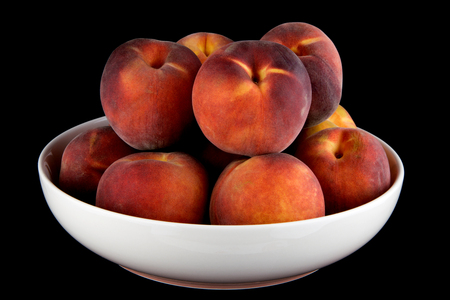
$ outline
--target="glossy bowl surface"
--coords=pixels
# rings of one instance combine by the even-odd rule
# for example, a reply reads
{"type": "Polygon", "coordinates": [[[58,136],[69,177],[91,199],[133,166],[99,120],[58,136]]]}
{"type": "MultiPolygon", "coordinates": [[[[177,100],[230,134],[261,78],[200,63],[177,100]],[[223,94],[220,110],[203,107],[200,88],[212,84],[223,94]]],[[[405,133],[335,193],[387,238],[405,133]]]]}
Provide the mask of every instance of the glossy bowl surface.
{"type": "Polygon", "coordinates": [[[65,147],[76,135],[85,130],[109,124],[105,116],[82,124],[70,129],[53,139],[41,152],[38,162],[38,168],[42,189],[48,205],[56,219],[70,235],[90,250],[134,273],[154,280],[182,286],[205,288],[244,288],[266,286],[281,283],[299,278],[335,262],[356,251],[374,237],[387,221],[395,207],[401,191],[404,177],[404,169],[401,159],[390,146],[380,140],[387,153],[392,175],[392,186],[385,194],[364,205],[341,213],[309,220],[265,225],[223,226],[184,224],[152,220],[129,216],[105,210],[78,200],[60,190],[56,184],[60,166],[61,157],[65,147]]]}

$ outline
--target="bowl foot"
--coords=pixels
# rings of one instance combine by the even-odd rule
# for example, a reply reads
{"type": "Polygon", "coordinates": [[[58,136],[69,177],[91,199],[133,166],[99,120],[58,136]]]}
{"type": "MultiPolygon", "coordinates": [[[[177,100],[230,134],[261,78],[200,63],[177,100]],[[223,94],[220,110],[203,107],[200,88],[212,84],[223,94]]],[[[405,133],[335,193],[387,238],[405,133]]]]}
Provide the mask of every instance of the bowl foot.
{"type": "Polygon", "coordinates": [[[292,281],[296,280],[309,275],[317,271],[316,270],[302,274],[284,278],[272,280],[264,281],[253,282],[235,283],[217,283],[185,281],[157,276],[133,270],[127,267],[121,266],[121,267],[130,272],[142,277],[153,280],[158,282],[176,286],[192,288],[205,289],[215,289],[220,290],[235,289],[246,289],[266,287],[281,284],[292,281]]]}

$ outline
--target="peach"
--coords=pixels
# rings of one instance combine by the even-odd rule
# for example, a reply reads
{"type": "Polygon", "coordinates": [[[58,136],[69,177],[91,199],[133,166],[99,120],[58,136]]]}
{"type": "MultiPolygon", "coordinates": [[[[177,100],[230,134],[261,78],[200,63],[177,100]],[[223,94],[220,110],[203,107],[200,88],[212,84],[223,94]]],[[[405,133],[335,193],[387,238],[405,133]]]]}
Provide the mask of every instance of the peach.
{"type": "Polygon", "coordinates": [[[303,220],[324,216],[325,211],[323,194],[319,182],[311,170],[302,162],[293,156],[282,153],[266,154],[247,159],[234,161],[225,168],[215,185],[211,196],[210,211],[211,225],[243,225],[276,223],[303,220]]]}
{"type": "Polygon", "coordinates": [[[339,54],[335,46],[329,37],[317,27],[306,23],[295,22],[293,23],[284,23],[272,29],[263,36],[260,40],[276,42],[286,46],[294,52],[301,59],[307,70],[311,81],[312,91],[312,98],[311,107],[308,118],[305,123],[305,127],[311,127],[324,121],[335,111],[341,100],[343,75],[342,77],[342,67],[339,54]]]}
{"type": "Polygon", "coordinates": [[[218,148],[228,153],[251,156],[280,152],[288,147],[300,132],[308,115],[311,99],[311,86],[307,72],[302,63],[294,53],[284,46],[273,42],[257,41],[241,41],[226,45],[214,52],[205,62],[200,69],[194,83],[192,99],[194,115],[204,135],[218,148]]]}
{"type": "Polygon", "coordinates": [[[160,152],[143,152],[126,156],[113,163],[104,173],[99,183],[96,200],[96,206],[109,210],[133,216],[157,220],[185,223],[202,223],[208,203],[208,181],[207,174],[204,168],[198,161],[188,154],[177,152],[166,153],[160,152]]]}
{"type": "Polygon", "coordinates": [[[326,211],[327,215],[344,211],[364,204],[383,194],[391,185],[389,163],[386,154],[380,142],[372,135],[360,129],[354,128],[343,128],[337,127],[325,129],[307,138],[296,151],[295,156],[305,163],[314,172],[320,183],[324,194],[326,211]]]}
{"type": "Polygon", "coordinates": [[[338,127],[353,128],[357,128],[353,120],[348,112],[340,105],[339,105],[335,112],[326,120],[319,124],[311,127],[306,128],[304,127],[294,142],[292,143],[287,152],[289,153],[296,150],[299,144],[307,138],[312,135],[324,129],[329,128],[338,127]]]}
{"type": "Polygon", "coordinates": [[[88,130],[75,137],[66,147],[62,155],[61,166],[59,177],[59,187],[68,194],[76,198],[92,203],[94,202],[98,184],[101,177],[105,170],[115,161],[123,157],[136,152],[136,150],[128,145],[120,139],[110,126],[104,126],[88,130]]]}
{"type": "Polygon", "coordinates": [[[198,57],[203,65],[203,62],[215,51],[221,47],[228,44],[234,41],[222,35],[214,33],[201,32],[197,32],[189,35],[177,41],[177,43],[185,46],[192,50],[198,57]]]}
{"type": "Polygon", "coordinates": [[[166,147],[176,143],[194,121],[192,106],[192,88],[195,77],[201,64],[198,58],[189,48],[173,42],[161,41],[149,39],[134,39],[123,44],[116,48],[107,61],[101,79],[100,92],[102,107],[109,122],[118,135],[131,146],[139,150],[152,150],[166,147]]]}
{"type": "Polygon", "coordinates": [[[356,124],[355,123],[350,115],[346,109],[340,105],[339,105],[335,112],[327,119],[332,122],[337,125],[336,126],[340,127],[351,128],[357,128],[356,124]]]}

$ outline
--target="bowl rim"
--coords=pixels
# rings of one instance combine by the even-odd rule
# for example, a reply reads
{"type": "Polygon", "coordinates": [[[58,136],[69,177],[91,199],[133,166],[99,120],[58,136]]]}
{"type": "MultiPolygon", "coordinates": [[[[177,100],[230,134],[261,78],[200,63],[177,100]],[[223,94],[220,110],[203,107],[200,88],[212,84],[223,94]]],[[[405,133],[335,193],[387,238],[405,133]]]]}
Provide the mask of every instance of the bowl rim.
{"type": "MultiPolygon", "coordinates": [[[[256,229],[270,227],[272,228],[277,227],[291,226],[299,224],[312,224],[316,222],[332,221],[337,218],[342,218],[343,215],[353,215],[371,209],[372,207],[380,205],[384,201],[388,201],[390,195],[401,190],[405,172],[402,160],[392,147],[382,140],[368,131],[364,130],[379,140],[386,152],[391,152],[393,161],[397,166],[397,173],[395,178],[390,180],[392,183],[389,189],[383,194],[367,203],[351,209],[341,212],[316,218],[289,222],[265,224],[231,225],[196,224],[186,223],[181,223],[142,218],[107,210],[85,202],[70,195],[61,190],[45,172],[45,158],[51,153],[51,149],[58,143],[61,138],[83,126],[88,126],[100,123],[98,126],[104,126],[109,124],[108,119],[104,116],[80,124],[66,130],[55,137],[44,147],[39,156],[38,161],[38,171],[42,186],[44,185],[49,188],[53,189],[68,201],[74,202],[82,208],[87,210],[91,210],[130,222],[136,222],[149,225],[160,225],[183,226],[183,228],[198,228],[208,230],[235,230],[256,229]]],[[[391,175],[393,171],[391,166],[391,175]]]]}

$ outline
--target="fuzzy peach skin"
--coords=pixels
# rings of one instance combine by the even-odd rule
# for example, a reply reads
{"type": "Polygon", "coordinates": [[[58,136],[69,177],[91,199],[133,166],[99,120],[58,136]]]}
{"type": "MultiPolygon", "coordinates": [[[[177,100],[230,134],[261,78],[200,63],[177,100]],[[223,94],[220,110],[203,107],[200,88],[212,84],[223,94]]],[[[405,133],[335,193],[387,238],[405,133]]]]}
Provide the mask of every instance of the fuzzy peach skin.
{"type": "Polygon", "coordinates": [[[296,151],[300,144],[310,136],[324,129],[329,128],[337,127],[336,124],[335,124],[327,119],[323,122],[319,124],[312,127],[307,128],[303,128],[299,135],[297,137],[294,141],[284,152],[289,154],[294,155],[296,151]]]}
{"type": "Polygon", "coordinates": [[[354,121],[351,116],[345,108],[341,105],[339,105],[335,112],[327,119],[332,122],[337,125],[336,126],[340,127],[351,128],[357,128],[357,127],[354,121]]]}
{"type": "Polygon", "coordinates": [[[325,198],[325,206],[327,215],[341,212],[364,204],[376,198],[389,189],[391,181],[389,165],[386,153],[378,140],[368,133],[356,128],[343,128],[338,127],[325,129],[307,138],[297,149],[295,156],[308,165],[320,182],[325,198]]]}
{"type": "Polygon", "coordinates": [[[128,145],[120,139],[110,126],[103,126],[97,128],[88,130],[78,135],[68,144],[63,152],[59,177],[59,186],[63,191],[76,198],[92,203],[94,202],[98,184],[101,177],[105,170],[115,161],[123,157],[136,152],[136,150],[128,145]]]}
{"type": "Polygon", "coordinates": [[[284,46],[273,42],[253,41],[242,41],[232,43],[224,46],[212,54],[205,62],[200,69],[195,80],[192,98],[195,117],[204,135],[218,148],[229,153],[250,156],[279,152],[287,148],[294,140],[302,128],[308,114],[311,101],[311,86],[307,72],[302,63],[294,53],[284,46]]]}
{"type": "Polygon", "coordinates": [[[293,156],[282,153],[277,153],[252,157],[248,159],[234,161],[225,168],[215,185],[211,196],[210,213],[211,225],[243,225],[276,223],[303,220],[325,216],[324,199],[320,184],[311,170],[302,162],[293,156]]]}
{"type": "Polygon", "coordinates": [[[311,82],[312,90],[312,100],[310,112],[304,127],[311,127],[324,121],[335,111],[341,100],[343,78],[342,71],[342,66],[339,54],[334,44],[328,36],[318,28],[310,24],[299,22],[285,23],[272,29],[263,36],[260,40],[276,42],[286,46],[298,55],[308,71],[311,82]]]}
{"type": "Polygon", "coordinates": [[[335,112],[326,120],[317,125],[308,128],[304,127],[297,138],[291,145],[288,149],[293,149],[294,153],[298,146],[298,145],[302,143],[305,139],[314,134],[324,129],[329,128],[338,127],[353,128],[357,128],[353,120],[348,112],[340,105],[339,105],[335,112]]]}
{"type": "Polygon", "coordinates": [[[133,216],[164,221],[199,224],[203,222],[208,200],[208,179],[204,167],[196,160],[188,154],[177,152],[166,153],[160,152],[143,152],[130,155],[118,160],[109,167],[102,176],[97,191],[96,206],[109,210],[133,216]]]}
{"type": "Polygon", "coordinates": [[[188,48],[177,43],[150,39],[134,39],[123,44],[116,48],[107,61],[101,79],[100,92],[102,107],[109,122],[116,132],[126,143],[139,150],[152,150],[166,147],[178,141],[187,128],[193,123],[194,119],[192,108],[192,88],[195,77],[201,64],[196,55],[188,48]]]}
{"type": "Polygon", "coordinates": [[[202,32],[198,32],[189,35],[177,41],[177,43],[185,46],[192,50],[198,57],[203,65],[203,62],[215,51],[223,46],[233,42],[234,41],[222,35],[214,33],[202,32]]]}

